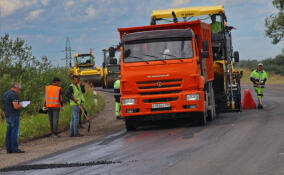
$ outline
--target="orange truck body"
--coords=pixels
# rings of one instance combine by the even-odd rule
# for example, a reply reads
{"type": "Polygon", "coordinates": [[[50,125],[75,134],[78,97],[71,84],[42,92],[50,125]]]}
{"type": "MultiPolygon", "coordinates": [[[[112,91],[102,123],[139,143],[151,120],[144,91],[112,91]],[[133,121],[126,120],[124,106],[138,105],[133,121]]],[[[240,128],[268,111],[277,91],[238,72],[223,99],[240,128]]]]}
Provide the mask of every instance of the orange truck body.
{"type": "MultiPolygon", "coordinates": [[[[164,116],[161,114],[172,114],[196,112],[205,112],[204,94],[204,87],[208,82],[212,82],[214,78],[213,62],[211,44],[210,25],[202,22],[199,20],[194,21],[155,25],[124,28],[119,28],[120,37],[122,40],[125,35],[138,32],[155,31],[179,29],[191,29],[194,33],[192,37],[194,54],[192,58],[184,59],[175,59],[160,61],[161,60],[142,62],[124,62],[123,56],[124,52],[124,46],[122,42],[121,59],[121,101],[125,99],[135,99],[135,104],[124,106],[121,102],[121,114],[122,118],[134,117],[152,116],[153,119],[156,116],[164,116]],[[209,44],[209,58],[201,58],[203,47],[202,40],[207,40],[209,44]],[[191,101],[186,100],[188,94],[199,94],[200,96],[199,100],[191,101]],[[153,108],[153,104],[163,104],[165,103],[170,104],[169,107],[153,108]]],[[[176,115],[169,115],[174,117],[176,115]]]]}

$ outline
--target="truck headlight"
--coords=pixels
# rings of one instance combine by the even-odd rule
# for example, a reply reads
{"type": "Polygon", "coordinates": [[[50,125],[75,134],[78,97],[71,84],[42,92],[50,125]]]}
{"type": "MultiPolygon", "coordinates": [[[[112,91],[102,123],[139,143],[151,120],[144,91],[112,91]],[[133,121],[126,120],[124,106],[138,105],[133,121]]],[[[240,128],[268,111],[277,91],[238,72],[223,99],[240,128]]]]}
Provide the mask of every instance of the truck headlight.
{"type": "Polygon", "coordinates": [[[186,100],[189,101],[199,100],[200,99],[200,95],[198,94],[187,94],[186,96],[186,100]]]}
{"type": "Polygon", "coordinates": [[[124,99],[122,100],[122,104],[123,106],[130,105],[134,105],[135,103],[135,99],[129,98],[131,99],[124,99]]]}

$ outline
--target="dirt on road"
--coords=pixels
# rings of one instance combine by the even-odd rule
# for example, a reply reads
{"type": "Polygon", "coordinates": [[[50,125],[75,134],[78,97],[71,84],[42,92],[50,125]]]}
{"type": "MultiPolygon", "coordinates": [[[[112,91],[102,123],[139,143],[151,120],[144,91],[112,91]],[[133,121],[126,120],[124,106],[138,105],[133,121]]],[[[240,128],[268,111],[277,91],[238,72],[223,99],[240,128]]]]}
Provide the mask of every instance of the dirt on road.
{"type": "Polygon", "coordinates": [[[98,139],[99,138],[120,130],[124,127],[124,122],[121,120],[116,120],[115,116],[114,107],[114,99],[113,94],[106,92],[97,92],[105,99],[105,106],[103,110],[91,119],[91,128],[89,134],[87,131],[88,124],[86,122],[83,126],[85,127],[83,129],[79,129],[79,132],[85,136],[83,137],[70,137],[69,134],[70,134],[69,130],[59,134],[60,137],[52,137],[52,136],[35,140],[25,143],[20,143],[19,148],[26,152],[22,154],[7,154],[5,147],[0,147],[0,168],[6,167],[19,164],[34,159],[65,149],[81,144],[98,139]]]}

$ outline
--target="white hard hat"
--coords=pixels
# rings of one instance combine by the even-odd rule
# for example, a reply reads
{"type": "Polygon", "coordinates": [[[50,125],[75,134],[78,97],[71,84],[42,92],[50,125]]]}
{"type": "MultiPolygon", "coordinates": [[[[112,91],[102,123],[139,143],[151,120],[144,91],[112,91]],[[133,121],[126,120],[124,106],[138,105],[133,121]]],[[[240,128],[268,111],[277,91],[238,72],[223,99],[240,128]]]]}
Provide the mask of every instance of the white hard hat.
{"type": "Polygon", "coordinates": [[[263,63],[259,63],[258,66],[262,66],[263,68],[263,63]]]}

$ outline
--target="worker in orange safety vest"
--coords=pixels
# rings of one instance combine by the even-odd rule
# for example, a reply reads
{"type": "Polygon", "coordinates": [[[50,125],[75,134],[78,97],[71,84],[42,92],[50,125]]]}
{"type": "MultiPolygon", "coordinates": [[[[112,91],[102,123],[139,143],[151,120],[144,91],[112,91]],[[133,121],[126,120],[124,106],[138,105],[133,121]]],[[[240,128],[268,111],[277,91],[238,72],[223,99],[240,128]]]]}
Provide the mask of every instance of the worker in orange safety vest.
{"type": "Polygon", "coordinates": [[[63,107],[62,90],[62,89],[63,88],[59,87],[60,79],[56,77],[54,77],[52,84],[45,87],[45,101],[44,105],[47,109],[49,117],[50,123],[50,127],[52,134],[52,136],[57,137],[58,137],[58,123],[59,117],[60,107],[63,107]]]}

